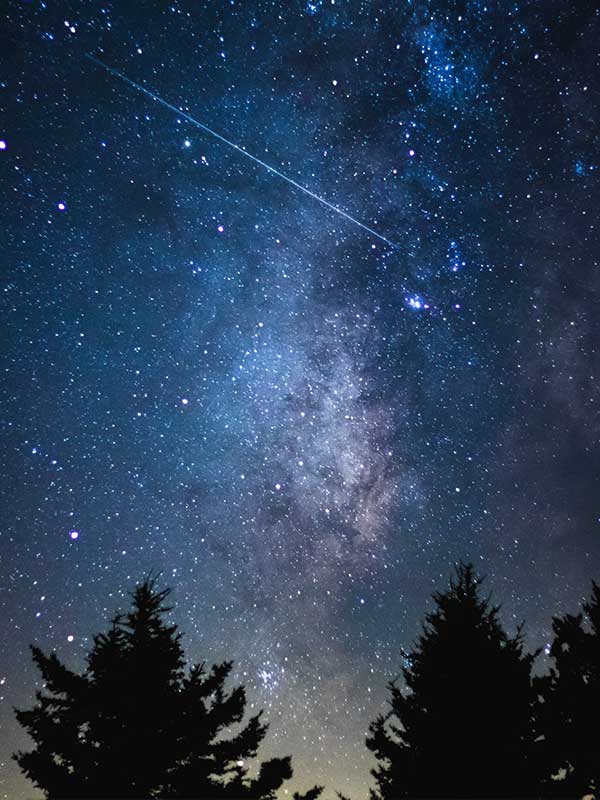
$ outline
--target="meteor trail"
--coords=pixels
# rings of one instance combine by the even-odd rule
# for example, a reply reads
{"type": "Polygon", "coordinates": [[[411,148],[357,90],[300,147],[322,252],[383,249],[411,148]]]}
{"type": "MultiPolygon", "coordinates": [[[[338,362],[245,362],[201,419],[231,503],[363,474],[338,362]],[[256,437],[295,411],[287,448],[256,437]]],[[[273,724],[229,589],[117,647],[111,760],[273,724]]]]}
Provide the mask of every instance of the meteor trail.
{"type": "Polygon", "coordinates": [[[225,137],[221,135],[190,115],[134,81],[90,54],[85,54],[86,58],[129,85],[138,91],[146,95],[166,108],[181,116],[194,125],[261,166],[271,173],[279,177],[319,202],[328,208],[387,244],[390,248],[397,249],[399,246],[339,208],[300,184],[291,178],[225,137]]]}

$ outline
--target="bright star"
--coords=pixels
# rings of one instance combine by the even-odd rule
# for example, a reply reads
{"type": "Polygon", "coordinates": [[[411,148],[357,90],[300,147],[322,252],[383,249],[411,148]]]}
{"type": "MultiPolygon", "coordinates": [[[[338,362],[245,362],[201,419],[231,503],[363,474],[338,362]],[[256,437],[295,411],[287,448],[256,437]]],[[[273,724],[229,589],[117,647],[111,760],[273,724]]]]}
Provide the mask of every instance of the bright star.
{"type": "Polygon", "coordinates": [[[429,305],[418,295],[414,295],[405,299],[409,307],[415,310],[429,309],[429,305]]]}

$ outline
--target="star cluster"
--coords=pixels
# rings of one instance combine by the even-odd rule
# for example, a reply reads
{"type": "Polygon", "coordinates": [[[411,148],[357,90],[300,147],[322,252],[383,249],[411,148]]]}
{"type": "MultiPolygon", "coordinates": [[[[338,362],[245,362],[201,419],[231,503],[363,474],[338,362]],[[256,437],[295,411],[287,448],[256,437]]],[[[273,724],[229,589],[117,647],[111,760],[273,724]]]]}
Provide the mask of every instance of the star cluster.
{"type": "Polygon", "coordinates": [[[264,707],[271,725],[264,754],[294,754],[293,790],[321,782],[357,799],[371,784],[364,731],[385,704],[385,685],[402,667],[401,647],[412,642],[433,590],[443,588],[455,561],[471,559],[486,576],[509,630],[524,618],[531,647],[547,645],[553,613],[575,610],[600,570],[599,222],[598,11],[586,3],[417,0],[375,3],[334,0],[172,3],[7,1],[0,22],[6,39],[0,78],[0,167],[4,197],[0,411],[5,449],[0,474],[1,637],[6,644],[0,663],[0,796],[18,799],[34,796],[9,754],[26,743],[11,708],[28,704],[38,680],[26,645],[33,641],[80,668],[95,633],[127,602],[126,589],[154,569],[172,589],[190,660],[233,658],[254,708],[264,707]],[[380,239],[190,123],[190,115],[379,234],[380,239]],[[90,53],[183,112],[171,111],[86,58],[90,53]]]}

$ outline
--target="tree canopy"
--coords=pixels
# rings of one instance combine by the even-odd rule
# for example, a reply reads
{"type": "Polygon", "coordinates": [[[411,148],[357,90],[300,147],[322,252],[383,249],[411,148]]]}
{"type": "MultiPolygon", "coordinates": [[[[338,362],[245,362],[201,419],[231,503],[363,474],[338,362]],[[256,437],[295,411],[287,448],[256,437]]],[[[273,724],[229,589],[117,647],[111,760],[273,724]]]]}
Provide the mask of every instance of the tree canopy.
{"type": "Polygon", "coordinates": [[[291,757],[270,759],[255,767],[256,776],[250,777],[249,769],[268,730],[261,712],[244,721],[246,698],[244,688],[224,689],[233,662],[223,662],[208,669],[197,663],[186,671],[180,633],[175,625],[168,625],[164,618],[171,609],[164,604],[170,590],[157,590],[156,579],[149,579],[137,586],[131,595],[132,607],[128,614],[115,616],[108,632],[95,636],[83,675],[66,667],[54,652],[48,655],[33,646],[33,658],[43,677],[44,689],[36,693],[37,701],[33,709],[16,711],[17,718],[36,744],[33,750],[14,755],[24,773],[52,800],[63,798],[216,798],[272,800],[278,788],[292,775],[291,757]]]}
{"type": "Polygon", "coordinates": [[[371,794],[373,800],[389,800],[407,797],[519,797],[534,796],[539,777],[533,720],[535,693],[530,676],[535,654],[524,653],[521,628],[512,638],[503,630],[498,618],[498,608],[480,594],[480,583],[471,566],[460,564],[447,592],[433,594],[435,607],[426,617],[422,632],[411,651],[404,654],[403,685],[397,680],[390,683],[391,707],[389,714],[379,716],[371,725],[367,745],[378,761],[373,773],[377,787],[371,794]]]}
{"type": "MultiPolygon", "coordinates": [[[[402,652],[402,675],[389,683],[390,709],[371,723],[366,745],[376,758],[371,800],[401,800],[405,798],[491,798],[578,797],[600,791],[600,748],[596,720],[600,699],[600,586],[593,584],[591,597],[578,613],[553,618],[552,669],[544,676],[531,675],[537,653],[525,652],[521,626],[511,637],[500,624],[499,607],[481,593],[481,582],[470,565],[459,564],[447,590],[433,594],[433,605],[411,650],[402,652]]],[[[259,750],[268,730],[261,711],[247,718],[244,687],[227,688],[233,662],[186,664],[178,626],[167,622],[169,589],[157,589],[157,580],[151,577],[134,587],[129,612],[115,615],[107,631],[95,636],[82,673],[69,669],[56,655],[32,646],[33,658],[44,680],[33,708],[16,711],[17,718],[33,740],[34,748],[14,756],[26,776],[51,800],[148,800],[158,797],[215,800],[273,800],[292,774],[291,756],[258,761],[259,750]]],[[[318,800],[323,787],[315,786],[303,794],[295,792],[292,800],[318,800]]]]}
{"type": "Polygon", "coordinates": [[[540,715],[550,772],[561,779],[547,783],[547,791],[555,796],[579,797],[589,793],[597,794],[600,789],[600,737],[598,733],[598,716],[600,709],[600,587],[593,582],[591,598],[582,604],[583,611],[576,615],[568,614],[555,617],[553,621],[554,640],[549,651],[554,663],[549,674],[542,680],[544,701],[540,715]]]}

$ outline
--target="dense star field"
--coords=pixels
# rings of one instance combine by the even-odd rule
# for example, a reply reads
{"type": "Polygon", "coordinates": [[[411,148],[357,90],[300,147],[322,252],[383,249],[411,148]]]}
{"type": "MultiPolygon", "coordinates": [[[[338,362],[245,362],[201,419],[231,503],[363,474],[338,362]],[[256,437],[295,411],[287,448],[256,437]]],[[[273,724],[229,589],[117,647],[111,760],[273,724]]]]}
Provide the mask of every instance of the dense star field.
{"type": "Polygon", "coordinates": [[[530,647],[547,646],[553,613],[576,610],[600,571],[600,470],[599,71],[600,13],[593,2],[295,1],[9,2],[1,11],[0,150],[3,202],[0,420],[3,438],[1,527],[0,796],[16,800],[36,796],[9,753],[30,746],[11,709],[30,705],[39,680],[27,647],[33,641],[79,669],[96,633],[128,602],[126,591],[151,571],[163,571],[189,660],[233,658],[254,708],[263,707],[271,726],[262,756],[294,754],[294,790],[320,782],[360,800],[371,783],[364,732],[386,703],[385,682],[397,675],[434,590],[445,588],[454,562],[471,559],[502,606],[502,620],[510,632],[524,619],[530,647]],[[89,60],[93,55],[375,231],[384,241],[89,60]]]}

